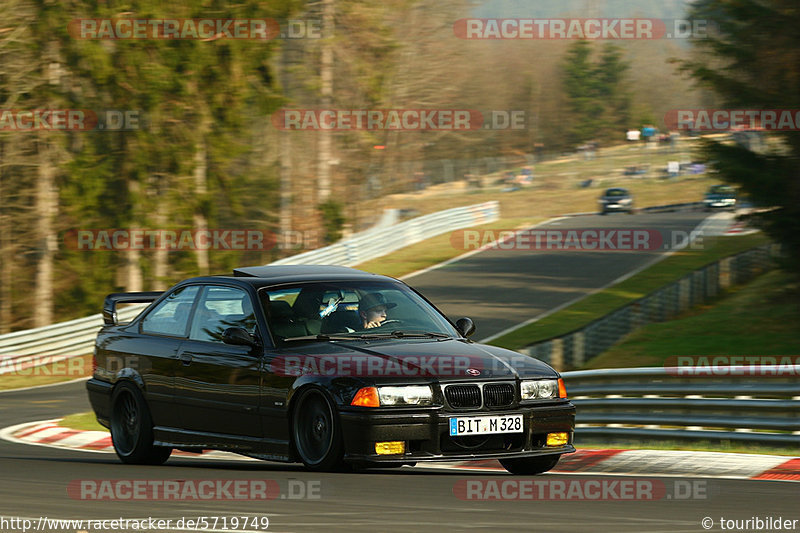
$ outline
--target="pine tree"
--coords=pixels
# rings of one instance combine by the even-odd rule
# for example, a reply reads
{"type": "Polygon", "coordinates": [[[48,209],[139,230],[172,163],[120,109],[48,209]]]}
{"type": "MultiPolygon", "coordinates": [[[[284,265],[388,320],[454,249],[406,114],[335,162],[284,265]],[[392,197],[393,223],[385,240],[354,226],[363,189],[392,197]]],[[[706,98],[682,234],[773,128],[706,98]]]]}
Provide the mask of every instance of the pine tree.
{"type": "Polygon", "coordinates": [[[626,127],[630,113],[630,98],[626,91],[624,81],[630,66],[623,60],[621,49],[610,43],[602,48],[599,61],[595,62],[592,58],[592,45],[587,41],[576,41],[568,50],[563,65],[563,84],[570,112],[570,125],[568,131],[573,144],[578,144],[592,139],[603,138],[608,139],[619,138],[619,133],[626,127]]]}
{"type": "MultiPolygon", "coordinates": [[[[704,87],[712,90],[719,96],[720,104],[712,107],[721,108],[727,106],[734,109],[800,109],[800,24],[800,13],[795,0],[699,0],[693,7],[690,18],[714,21],[719,28],[704,38],[695,40],[695,44],[705,55],[699,60],[683,62],[682,68],[704,87]]],[[[787,257],[786,265],[791,272],[800,273],[800,136],[797,131],[775,132],[770,136],[778,141],[764,151],[751,151],[749,147],[708,139],[704,140],[704,151],[722,179],[737,185],[758,206],[768,208],[749,217],[753,223],[758,224],[777,241],[783,244],[787,257]]]]}

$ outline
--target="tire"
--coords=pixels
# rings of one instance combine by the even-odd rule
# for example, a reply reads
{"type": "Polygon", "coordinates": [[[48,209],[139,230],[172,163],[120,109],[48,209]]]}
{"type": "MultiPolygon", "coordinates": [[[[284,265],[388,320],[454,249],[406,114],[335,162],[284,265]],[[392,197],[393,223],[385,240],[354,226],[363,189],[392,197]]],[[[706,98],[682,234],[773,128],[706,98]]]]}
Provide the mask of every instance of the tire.
{"type": "Polygon", "coordinates": [[[154,446],[153,441],[152,418],[143,396],[137,387],[129,382],[122,382],[115,387],[112,397],[111,423],[110,425],[112,441],[115,451],[122,462],[128,464],[141,464],[159,465],[164,463],[170,456],[172,449],[168,447],[154,446]]]}
{"type": "Polygon", "coordinates": [[[546,455],[548,456],[531,457],[515,459],[502,459],[499,461],[504,468],[512,474],[523,475],[533,475],[543,473],[548,471],[555,467],[560,458],[560,455],[546,455]]]}
{"type": "Polygon", "coordinates": [[[344,450],[341,425],[336,410],[324,392],[316,388],[310,388],[300,393],[293,410],[292,427],[293,444],[298,456],[307,469],[313,471],[339,471],[348,470],[347,464],[343,462],[344,450]]]}

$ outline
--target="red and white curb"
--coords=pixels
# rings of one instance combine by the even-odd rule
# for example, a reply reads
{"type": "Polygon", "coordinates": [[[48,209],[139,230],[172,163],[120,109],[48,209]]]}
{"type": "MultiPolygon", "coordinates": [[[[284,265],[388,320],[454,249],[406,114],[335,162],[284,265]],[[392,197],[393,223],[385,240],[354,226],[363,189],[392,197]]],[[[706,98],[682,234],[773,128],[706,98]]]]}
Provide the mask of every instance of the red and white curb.
{"type": "MultiPolygon", "coordinates": [[[[644,475],[763,480],[800,482],[800,457],[714,452],[657,450],[591,449],[580,449],[576,453],[564,455],[552,472],[563,474],[644,475]]],[[[107,431],[82,431],[59,426],[60,418],[16,425],[0,430],[0,438],[17,443],[92,452],[114,453],[110,435],[107,431]]],[[[423,463],[421,467],[505,473],[505,469],[495,460],[485,460],[456,463],[423,463]]],[[[173,455],[211,459],[256,460],[235,454],[218,451],[211,451],[198,454],[176,451],[173,455]]]]}
{"type": "Polygon", "coordinates": [[[725,235],[728,236],[735,235],[739,236],[743,235],[747,235],[758,232],[758,230],[751,228],[747,226],[746,222],[742,221],[738,221],[734,223],[726,230],[725,235]]]}
{"type": "MultiPolygon", "coordinates": [[[[800,457],[715,452],[659,450],[579,449],[576,453],[564,455],[552,472],[572,474],[633,474],[667,476],[767,480],[800,482],[800,457]]],[[[458,469],[506,472],[497,461],[474,461],[456,465],[458,469]]]]}
{"type": "MultiPolygon", "coordinates": [[[[90,452],[109,453],[115,453],[109,431],[94,431],[70,429],[59,425],[61,418],[42,421],[25,423],[5,428],[0,431],[0,438],[8,441],[25,444],[90,452]]],[[[257,460],[236,454],[219,451],[209,451],[201,453],[191,453],[175,450],[173,456],[198,457],[205,459],[218,459],[257,460]]]]}

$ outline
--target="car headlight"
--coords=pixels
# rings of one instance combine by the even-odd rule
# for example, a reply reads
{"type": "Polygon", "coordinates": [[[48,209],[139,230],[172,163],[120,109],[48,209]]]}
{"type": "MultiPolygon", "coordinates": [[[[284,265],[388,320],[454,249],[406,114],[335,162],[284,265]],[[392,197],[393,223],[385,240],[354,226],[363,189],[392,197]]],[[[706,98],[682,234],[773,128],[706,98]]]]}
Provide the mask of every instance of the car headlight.
{"type": "Polygon", "coordinates": [[[381,406],[400,405],[431,405],[433,396],[431,387],[427,385],[422,386],[390,386],[378,387],[378,393],[381,406]]]}
{"type": "Polygon", "coordinates": [[[521,382],[521,400],[546,399],[559,397],[559,391],[558,380],[546,379],[548,380],[526,380],[521,382]]]}

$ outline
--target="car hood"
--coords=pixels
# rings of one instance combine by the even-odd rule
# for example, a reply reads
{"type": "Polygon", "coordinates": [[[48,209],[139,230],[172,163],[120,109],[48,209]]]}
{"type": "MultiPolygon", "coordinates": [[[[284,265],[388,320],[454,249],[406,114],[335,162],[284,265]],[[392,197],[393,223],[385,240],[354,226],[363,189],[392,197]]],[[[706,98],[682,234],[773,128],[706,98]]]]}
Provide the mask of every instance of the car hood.
{"type": "Polygon", "coordinates": [[[705,197],[706,200],[712,200],[731,199],[735,198],[735,194],[722,194],[714,193],[712,194],[706,194],[705,197]]]}
{"type": "Polygon", "coordinates": [[[381,339],[371,340],[316,342],[308,343],[282,350],[271,364],[273,372],[289,375],[310,375],[365,378],[378,383],[403,381],[411,382],[436,380],[441,382],[495,379],[534,378],[558,378],[558,373],[548,365],[532,357],[498,347],[474,343],[459,339],[381,339]]]}

